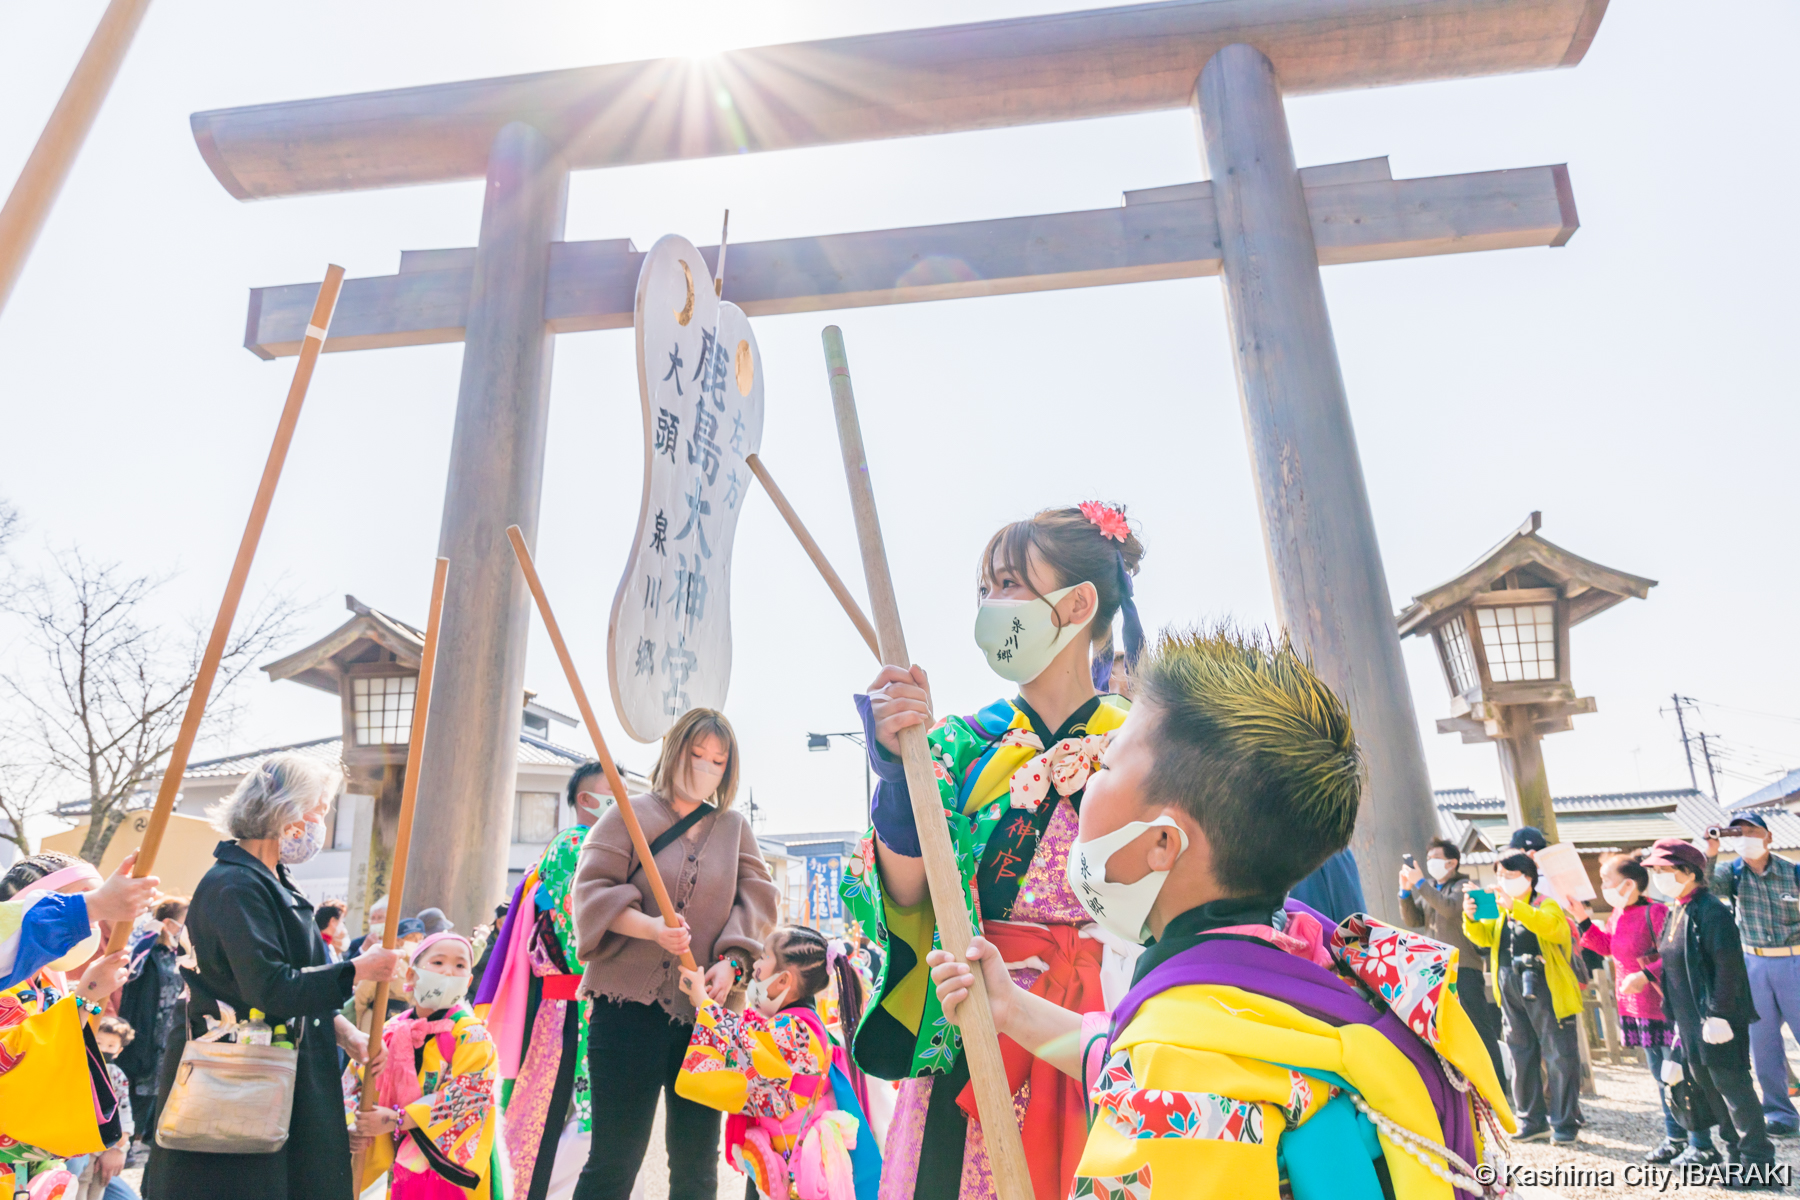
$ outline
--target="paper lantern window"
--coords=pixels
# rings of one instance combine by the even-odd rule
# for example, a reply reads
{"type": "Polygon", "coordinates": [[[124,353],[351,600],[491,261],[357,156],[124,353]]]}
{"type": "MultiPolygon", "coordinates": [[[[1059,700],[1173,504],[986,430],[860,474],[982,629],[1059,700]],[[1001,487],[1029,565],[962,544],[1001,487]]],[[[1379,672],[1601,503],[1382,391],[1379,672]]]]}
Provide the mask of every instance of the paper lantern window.
{"type": "Polygon", "coordinates": [[[1555,680],[1557,675],[1555,609],[1553,604],[1480,607],[1476,609],[1484,655],[1491,679],[1496,683],[1555,680]]]}
{"type": "Polygon", "coordinates": [[[401,745],[409,743],[417,677],[411,676],[356,677],[353,681],[353,699],[357,745],[401,745]]]}

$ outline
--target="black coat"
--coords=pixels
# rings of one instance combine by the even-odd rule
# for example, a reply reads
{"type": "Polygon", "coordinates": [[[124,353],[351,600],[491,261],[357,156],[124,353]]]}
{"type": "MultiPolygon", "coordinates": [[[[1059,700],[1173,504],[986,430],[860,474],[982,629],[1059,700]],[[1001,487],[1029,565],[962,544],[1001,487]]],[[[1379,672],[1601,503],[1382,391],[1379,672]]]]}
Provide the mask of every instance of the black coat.
{"type": "Polygon", "coordinates": [[[192,896],[187,925],[199,971],[182,970],[191,990],[185,1013],[171,1031],[158,1089],[158,1111],[166,1100],[187,1038],[205,1031],[203,1016],[218,1015],[217,1001],[231,1004],[239,1020],[247,1020],[252,1006],[299,1033],[297,1073],[289,1139],[281,1151],[258,1155],[228,1155],[165,1150],[154,1146],[144,1177],[144,1195],[158,1200],[353,1200],[351,1167],[333,1019],[354,990],[354,964],[329,964],[313,915],[313,905],[289,881],[285,867],[276,872],[229,840],[215,848],[215,861],[192,896]]]}
{"type": "Polygon", "coordinates": [[[147,1083],[157,1075],[167,1038],[159,1039],[159,1029],[164,1018],[162,1006],[164,974],[172,976],[178,972],[176,951],[164,944],[158,936],[152,935],[152,943],[140,950],[141,961],[139,973],[125,984],[120,993],[118,1015],[133,1027],[135,1037],[118,1056],[117,1064],[135,1086],[141,1079],[147,1083]]]}
{"type": "Polygon", "coordinates": [[[1738,931],[1732,911],[1704,887],[1683,904],[1672,905],[1671,919],[1666,924],[1658,947],[1666,957],[1677,938],[1681,938],[1682,971],[1664,971],[1662,982],[1666,997],[1677,991],[1684,992],[1702,1021],[1708,1017],[1722,1017],[1733,1026],[1735,1037],[1729,1042],[1715,1045],[1704,1042],[1699,1025],[1691,1027],[1676,1018],[1677,1003],[1665,1003],[1665,1012],[1678,1027],[1682,1045],[1690,1055],[1697,1050],[1706,1064],[1725,1066],[1747,1060],[1748,1026],[1757,1019],[1738,931]]]}

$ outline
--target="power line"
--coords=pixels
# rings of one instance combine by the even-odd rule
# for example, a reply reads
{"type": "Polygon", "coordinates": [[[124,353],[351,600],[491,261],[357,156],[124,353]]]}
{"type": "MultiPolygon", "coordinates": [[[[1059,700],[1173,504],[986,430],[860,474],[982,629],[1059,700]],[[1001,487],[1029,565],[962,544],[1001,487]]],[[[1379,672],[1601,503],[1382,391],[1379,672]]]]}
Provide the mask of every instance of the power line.
{"type": "Polygon", "coordinates": [[[1739,713],[1792,723],[1800,724],[1800,717],[1778,714],[1755,710],[1709,701],[1700,701],[1691,697],[1683,697],[1691,705],[1705,704],[1711,707],[1718,708],[1739,713]]]}

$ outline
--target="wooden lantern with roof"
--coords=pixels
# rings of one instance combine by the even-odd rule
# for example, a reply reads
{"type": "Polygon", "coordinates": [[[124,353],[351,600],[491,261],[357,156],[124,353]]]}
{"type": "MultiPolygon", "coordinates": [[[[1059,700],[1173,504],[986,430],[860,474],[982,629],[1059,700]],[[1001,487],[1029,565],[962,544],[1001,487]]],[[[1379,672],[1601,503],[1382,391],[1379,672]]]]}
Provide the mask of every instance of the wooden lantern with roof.
{"type": "Polygon", "coordinates": [[[1614,570],[1576,555],[1540,537],[1541,513],[1534,511],[1522,525],[1458,576],[1416,597],[1398,618],[1400,636],[1430,636],[1452,697],[1452,716],[1436,721],[1440,733],[1459,733],[1465,743],[1494,742],[1500,755],[1509,823],[1539,827],[1551,843],[1559,840],[1540,745],[1543,735],[1572,729],[1572,717],[1597,710],[1593,697],[1577,697],[1570,670],[1570,628],[1629,598],[1646,598],[1656,581],[1614,570]]]}
{"type": "Polygon", "coordinates": [[[368,898],[373,899],[385,893],[407,761],[416,687],[423,651],[423,631],[345,595],[352,618],[316,642],[262,668],[272,681],[289,680],[338,695],[342,714],[342,760],[348,792],[374,797],[373,842],[369,865],[368,898]]]}

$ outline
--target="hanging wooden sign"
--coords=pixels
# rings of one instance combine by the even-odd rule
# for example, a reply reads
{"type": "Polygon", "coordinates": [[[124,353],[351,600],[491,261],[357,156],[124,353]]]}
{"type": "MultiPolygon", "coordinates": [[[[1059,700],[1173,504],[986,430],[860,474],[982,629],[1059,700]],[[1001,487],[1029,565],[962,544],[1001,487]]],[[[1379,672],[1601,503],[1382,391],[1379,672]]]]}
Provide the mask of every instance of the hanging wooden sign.
{"type": "Polygon", "coordinates": [[[738,307],[717,297],[711,270],[691,241],[669,234],[652,246],[640,270],[635,308],[638,378],[644,425],[644,480],[637,533],[611,609],[608,643],[608,672],[615,708],[628,735],[643,743],[659,739],[681,714],[694,707],[723,707],[731,670],[730,569],[736,523],[754,476],[745,459],[759,450],[763,423],[763,363],[748,319],[738,307]]]}

